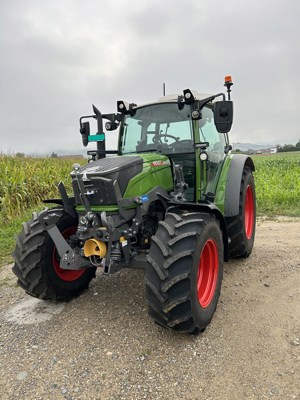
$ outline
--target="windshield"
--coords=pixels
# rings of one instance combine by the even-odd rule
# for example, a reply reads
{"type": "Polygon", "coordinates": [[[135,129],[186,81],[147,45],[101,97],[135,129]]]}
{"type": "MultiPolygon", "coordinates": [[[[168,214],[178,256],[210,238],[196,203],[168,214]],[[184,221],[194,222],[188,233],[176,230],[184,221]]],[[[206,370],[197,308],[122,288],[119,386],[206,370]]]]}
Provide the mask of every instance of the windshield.
{"type": "Polygon", "coordinates": [[[164,103],[147,106],[137,109],[134,116],[126,115],[120,134],[121,154],[157,151],[165,154],[176,153],[194,152],[193,143],[194,143],[193,136],[192,122],[190,110],[190,106],[184,105],[182,110],[179,110],[177,103],[164,103]]]}

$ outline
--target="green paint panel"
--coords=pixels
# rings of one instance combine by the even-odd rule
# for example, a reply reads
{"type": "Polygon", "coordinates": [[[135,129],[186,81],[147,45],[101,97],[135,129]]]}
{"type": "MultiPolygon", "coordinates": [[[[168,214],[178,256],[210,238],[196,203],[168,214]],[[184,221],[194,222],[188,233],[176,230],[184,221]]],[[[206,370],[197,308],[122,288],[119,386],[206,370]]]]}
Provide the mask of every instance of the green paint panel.
{"type": "Polygon", "coordinates": [[[227,179],[230,166],[234,155],[230,154],[225,160],[223,164],[221,175],[220,175],[216,191],[215,202],[216,205],[221,211],[224,215],[225,203],[225,194],[227,183],[227,179]]]}
{"type": "MultiPolygon", "coordinates": [[[[118,206],[116,205],[108,205],[106,206],[91,206],[91,210],[95,212],[100,212],[104,211],[109,212],[115,212],[119,210],[118,206]]],[[[79,212],[84,212],[86,211],[84,207],[82,206],[76,206],[76,211],[79,212]]]]}
{"type": "Polygon", "coordinates": [[[173,178],[171,169],[171,165],[169,160],[167,156],[156,154],[151,154],[139,154],[140,157],[143,158],[144,163],[142,172],[130,180],[128,185],[124,194],[124,198],[128,198],[145,194],[157,186],[161,187],[167,191],[173,190],[173,178]]]}

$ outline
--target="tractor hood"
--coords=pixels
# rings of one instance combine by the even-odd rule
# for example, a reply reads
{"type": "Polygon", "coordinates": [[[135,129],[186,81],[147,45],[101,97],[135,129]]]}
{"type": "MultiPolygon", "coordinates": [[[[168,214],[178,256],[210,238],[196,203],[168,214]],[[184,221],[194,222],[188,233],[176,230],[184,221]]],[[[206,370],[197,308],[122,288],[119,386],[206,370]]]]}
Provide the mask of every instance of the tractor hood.
{"type": "Polygon", "coordinates": [[[143,159],[143,168],[141,172],[132,179],[128,184],[126,190],[124,194],[124,198],[136,196],[140,196],[146,194],[155,187],[160,187],[167,191],[173,190],[174,185],[173,182],[173,176],[171,166],[171,162],[167,156],[155,153],[146,153],[139,156],[143,159]]]}
{"type": "Polygon", "coordinates": [[[72,183],[75,196],[76,204],[81,204],[80,187],[84,187],[85,193],[88,197],[90,204],[101,206],[119,204],[114,187],[114,182],[118,182],[120,188],[121,196],[125,198],[142,195],[147,193],[156,186],[160,186],[167,190],[173,189],[173,181],[170,161],[166,156],[154,153],[150,154],[132,155],[109,157],[97,160],[82,167],[77,171],[71,171],[72,183]]]}

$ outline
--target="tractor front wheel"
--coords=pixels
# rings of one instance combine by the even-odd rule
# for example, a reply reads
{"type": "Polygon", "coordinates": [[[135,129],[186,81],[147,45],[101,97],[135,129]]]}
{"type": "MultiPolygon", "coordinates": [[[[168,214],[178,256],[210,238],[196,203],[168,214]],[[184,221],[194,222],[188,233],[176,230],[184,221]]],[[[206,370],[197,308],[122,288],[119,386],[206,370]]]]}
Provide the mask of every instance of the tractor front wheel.
{"type": "Polygon", "coordinates": [[[183,213],[167,213],[165,220],[160,222],[157,232],[152,238],[152,243],[147,258],[148,262],[146,272],[146,297],[149,307],[149,314],[155,322],[163,326],[180,332],[196,334],[204,330],[211,320],[215,311],[219,297],[223,273],[223,245],[222,234],[219,224],[214,216],[209,214],[181,212],[183,213]]]}
{"type": "MultiPolygon", "coordinates": [[[[60,267],[60,259],[54,243],[35,215],[31,220],[23,224],[23,228],[18,236],[16,246],[13,255],[15,262],[12,270],[18,279],[18,284],[29,294],[40,299],[62,301],[67,301],[77,296],[88,287],[89,283],[95,276],[95,267],[77,270],[65,270],[60,267]]],[[[58,228],[66,240],[76,233],[78,221],[61,210],[55,210],[62,214],[57,224],[58,228]]],[[[47,217],[47,213],[52,213],[53,209],[42,211],[43,217],[47,217]]]]}

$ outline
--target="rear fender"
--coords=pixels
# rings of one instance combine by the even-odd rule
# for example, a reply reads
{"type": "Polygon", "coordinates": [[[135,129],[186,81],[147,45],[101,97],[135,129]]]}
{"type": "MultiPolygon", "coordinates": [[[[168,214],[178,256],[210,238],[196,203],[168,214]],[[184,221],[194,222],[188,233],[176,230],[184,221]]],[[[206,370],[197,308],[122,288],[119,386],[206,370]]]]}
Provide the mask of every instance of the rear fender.
{"type": "Polygon", "coordinates": [[[229,169],[227,177],[227,181],[226,185],[224,207],[224,216],[227,217],[237,216],[239,213],[239,205],[240,189],[243,171],[245,166],[249,167],[252,171],[256,170],[252,159],[245,155],[238,155],[234,154],[229,169]]]}

